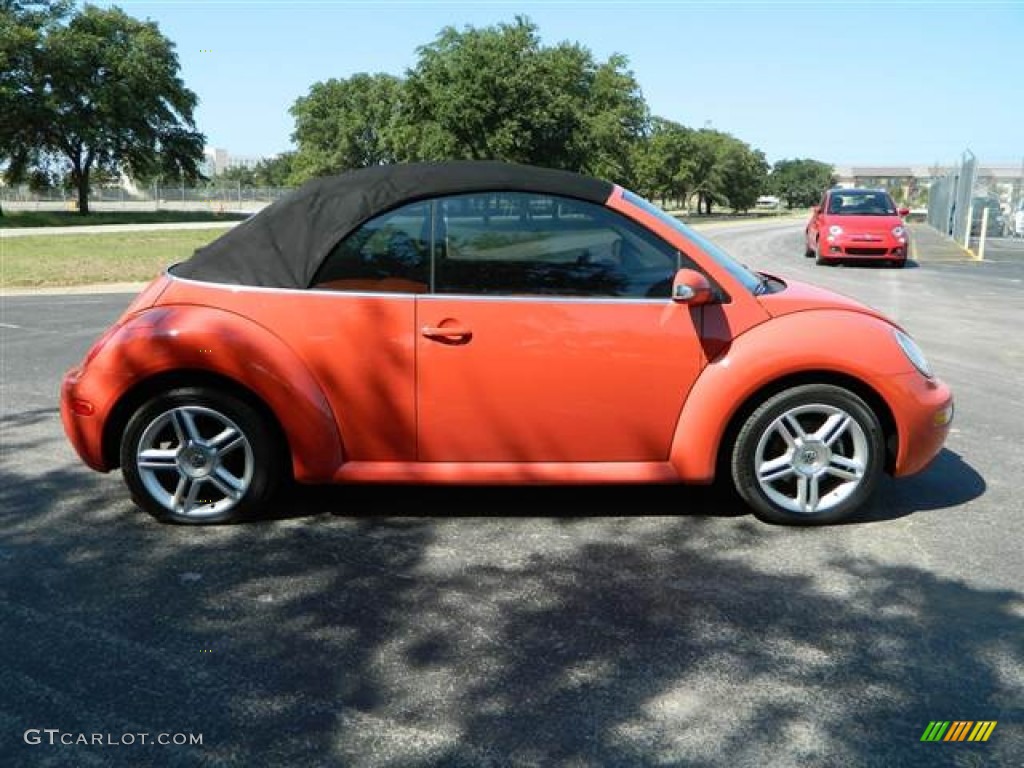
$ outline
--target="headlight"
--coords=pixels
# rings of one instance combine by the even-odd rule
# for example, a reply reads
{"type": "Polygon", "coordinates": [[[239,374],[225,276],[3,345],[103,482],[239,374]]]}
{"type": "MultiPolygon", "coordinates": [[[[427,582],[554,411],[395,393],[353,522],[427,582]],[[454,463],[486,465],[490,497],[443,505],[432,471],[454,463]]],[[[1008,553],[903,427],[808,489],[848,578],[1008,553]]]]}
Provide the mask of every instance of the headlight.
{"type": "Polygon", "coordinates": [[[896,237],[903,237],[905,234],[905,230],[903,226],[897,226],[892,229],[892,234],[896,237]]]}
{"type": "Polygon", "coordinates": [[[926,358],[923,352],[913,339],[898,329],[894,329],[894,335],[897,342],[908,359],[921,374],[928,378],[933,378],[934,375],[926,358]]]}
{"type": "Polygon", "coordinates": [[[829,234],[835,236],[842,234],[843,230],[839,225],[831,225],[829,228],[829,234]]]}

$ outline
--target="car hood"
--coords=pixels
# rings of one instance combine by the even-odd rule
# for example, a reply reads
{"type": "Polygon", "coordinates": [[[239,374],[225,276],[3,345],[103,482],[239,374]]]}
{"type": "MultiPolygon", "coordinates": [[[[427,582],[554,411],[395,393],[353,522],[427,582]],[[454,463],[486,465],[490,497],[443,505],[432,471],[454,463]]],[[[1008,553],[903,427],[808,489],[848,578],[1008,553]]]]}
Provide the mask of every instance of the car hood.
{"type": "Polygon", "coordinates": [[[851,311],[876,317],[892,324],[891,320],[878,311],[854,299],[818,286],[797,281],[772,278],[784,284],[785,288],[776,292],[759,295],[757,299],[764,309],[773,317],[777,317],[797,312],[826,309],[851,311]]]}
{"type": "Polygon", "coordinates": [[[903,220],[898,216],[876,216],[868,215],[862,216],[850,215],[842,216],[828,216],[825,220],[825,227],[837,225],[843,228],[844,232],[855,232],[888,233],[896,226],[903,226],[903,220]]]}

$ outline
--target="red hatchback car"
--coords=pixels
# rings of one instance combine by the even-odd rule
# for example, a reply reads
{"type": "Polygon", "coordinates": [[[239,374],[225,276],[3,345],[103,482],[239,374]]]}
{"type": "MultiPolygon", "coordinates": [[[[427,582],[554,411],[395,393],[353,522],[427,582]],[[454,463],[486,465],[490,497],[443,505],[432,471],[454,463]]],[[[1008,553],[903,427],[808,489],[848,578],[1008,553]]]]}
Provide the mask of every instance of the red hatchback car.
{"type": "Polygon", "coordinates": [[[831,264],[847,261],[881,261],[896,267],[905,267],[909,248],[909,234],[902,218],[909,213],[909,208],[898,209],[888,192],[878,190],[834,188],[824,193],[821,203],[814,210],[805,231],[805,256],[816,258],[818,264],[831,264]]]}
{"type": "Polygon", "coordinates": [[[867,499],[882,472],[905,475],[919,471],[940,451],[952,417],[952,399],[908,334],[874,310],[828,291],[750,271],[698,233],[631,192],[602,181],[565,172],[499,163],[460,162],[377,167],[311,182],[166,271],[139,296],[63,381],[61,408],[65,430],[86,464],[103,472],[120,466],[135,503],[167,522],[198,523],[234,520],[271,504],[281,481],[312,483],[705,483],[727,476],[759,517],[778,523],[827,523],[849,516],[867,499]]]}

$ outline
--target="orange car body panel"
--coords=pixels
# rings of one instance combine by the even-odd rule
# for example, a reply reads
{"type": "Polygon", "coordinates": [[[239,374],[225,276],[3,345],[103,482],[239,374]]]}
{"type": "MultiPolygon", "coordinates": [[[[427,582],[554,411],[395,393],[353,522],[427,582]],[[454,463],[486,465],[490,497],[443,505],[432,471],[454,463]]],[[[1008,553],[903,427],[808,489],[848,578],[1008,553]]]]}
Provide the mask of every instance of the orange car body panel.
{"type": "MultiPolygon", "coordinates": [[[[915,371],[892,337],[889,326],[870,314],[840,310],[819,309],[782,315],[731,341],[721,356],[711,363],[696,382],[677,425],[670,460],[680,477],[689,483],[711,482],[714,478],[718,448],[732,416],[756,392],[782,378],[807,373],[841,374],[859,380],[882,398],[893,415],[899,433],[895,470],[896,475],[913,473],[934,456],[948,432],[948,425],[933,425],[934,414],[952,402],[946,386],[928,380],[915,371]],[[849,343],[858,344],[858,355],[849,355],[849,343]],[[926,460],[920,458],[934,447],[926,460]]],[[[709,335],[728,338],[727,317],[710,311],[705,323],[709,335]]]]}
{"type": "Polygon", "coordinates": [[[700,342],[700,311],[666,301],[605,301],[535,298],[483,299],[437,296],[418,299],[417,329],[449,323],[462,325],[473,334],[465,343],[447,343],[417,333],[417,368],[419,403],[419,460],[434,462],[637,462],[666,460],[676,416],[703,363],[700,342]]]}
{"type": "Polygon", "coordinates": [[[509,485],[514,484],[542,485],[572,483],[577,484],[633,484],[637,483],[664,484],[677,483],[681,480],[669,462],[536,462],[504,461],[500,462],[346,462],[335,476],[335,482],[346,483],[509,485]]]}
{"type": "Polygon", "coordinates": [[[936,413],[952,406],[948,389],[916,372],[891,336],[892,324],[856,302],[796,282],[777,294],[756,297],[691,239],[624,199],[616,187],[606,205],[648,228],[691,258],[726,295],[727,301],[694,308],[667,300],[565,299],[554,297],[472,297],[422,294],[422,286],[383,286],[389,293],[327,291],[272,289],[206,283],[165,276],[154,282],[63,383],[62,412],[66,431],[83,459],[95,469],[108,470],[102,447],[104,421],[120,398],[148,377],[174,370],[203,370],[231,378],[255,393],[274,412],[288,439],[296,480],[312,482],[592,483],[710,481],[728,422],[749,397],[782,376],[821,371],[856,377],[886,402],[898,427],[897,475],[918,471],[939,451],[949,426],[936,423],[936,413]],[[94,411],[87,415],[71,406],[85,402],[94,411]]]}
{"type": "MultiPolygon", "coordinates": [[[[353,294],[329,291],[299,291],[215,285],[176,279],[159,300],[167,304],[214,304],[274,333],[296,355],[296,363],[310,376],[329,405],[343,438],[345,459],[364,461],[415,461],[415,351],[412,335],[415,312],[415,297],[411,294],[353,294]]],[[[303,428],[315,434],[315,423],[303,428]]]]}
{"type": "Polygon", "coordinates": [[[65,383],[64,421],[71,419],[65,404],[70,396],[92,403],[95,415],[76,419],[87,440],[75,443],[84,460],[93,468],[106,469],[101,446],[102,423],[117,401],[135,386],[156,375],[172,371],[203,371],[224,376],[243,385],[261,399],[275,414],[289,440],[296,479],[329,479],[342,459],[341,442],[332,411],[319,386],[292,349],[279,338],[247,318],[210,306],[157,305],[136,314],[115,330],[91,360],[65,383]]]}

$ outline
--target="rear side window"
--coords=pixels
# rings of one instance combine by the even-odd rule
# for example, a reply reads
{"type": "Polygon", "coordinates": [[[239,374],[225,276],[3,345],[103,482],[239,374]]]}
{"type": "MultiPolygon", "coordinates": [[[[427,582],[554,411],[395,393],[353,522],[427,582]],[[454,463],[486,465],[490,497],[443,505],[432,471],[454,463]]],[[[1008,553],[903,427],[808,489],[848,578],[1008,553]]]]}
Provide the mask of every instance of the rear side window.
{"type": "Polygon", "coordinates": [[[430,203],[422,202],[405,206],[377,217],[365,223],[337,244],[329,253],[314,279],[311,288],[323,290],[369,292],[423,293],[429,290],[430,203]]]}

